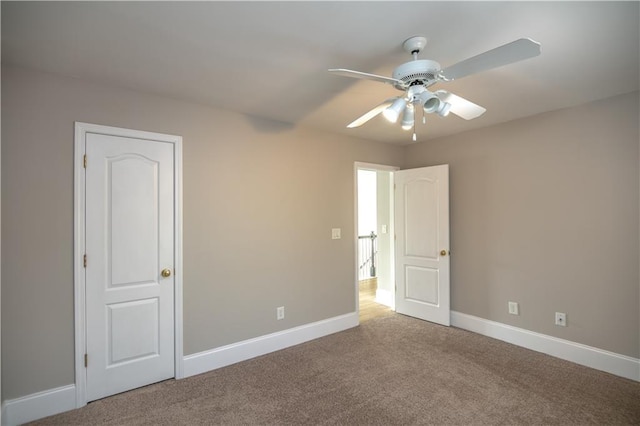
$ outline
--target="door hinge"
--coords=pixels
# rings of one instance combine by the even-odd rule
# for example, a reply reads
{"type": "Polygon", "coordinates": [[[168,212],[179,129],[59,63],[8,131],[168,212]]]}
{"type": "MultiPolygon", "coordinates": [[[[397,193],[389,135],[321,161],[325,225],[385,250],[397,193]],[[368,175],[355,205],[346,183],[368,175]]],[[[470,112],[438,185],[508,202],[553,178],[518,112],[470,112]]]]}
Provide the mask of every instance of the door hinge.
{"type": "Polygon", "coordinates": [[[84,365],[86,369],[88,366],[88,354],[85,353],[84,356],[84,365]]]}
{"type": "Polygon", "coordinates": [[[86,153],[83,158],[83,167],[86,168],[87,168],[87,158],[86,153]]]}
{"type": "Polygon", "coordinates": [[[86,269],[87,265],[87,256],[88,255],[84,254],[83,259],[83,267],[85,267],[86,269]]]}

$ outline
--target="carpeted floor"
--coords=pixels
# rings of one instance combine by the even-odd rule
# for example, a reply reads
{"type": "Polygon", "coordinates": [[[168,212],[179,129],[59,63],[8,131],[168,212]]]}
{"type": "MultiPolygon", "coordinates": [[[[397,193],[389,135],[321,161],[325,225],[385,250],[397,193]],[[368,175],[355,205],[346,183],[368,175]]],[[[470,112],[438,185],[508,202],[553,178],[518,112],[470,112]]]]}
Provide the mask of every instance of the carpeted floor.
{"type": "Polygon", "coordinates": [[[83,408],[47,418],[35,423],[39,425],[203,425],[210,424],[233,425],[401,425],[424,424],[446,425],[587,424],[640,424],[640,383],[618,377],[455,328],[449,328],[395,314],[370,320],[355,328],[224,368],[178,381],[170,380],[94,402],[83,408]]]}

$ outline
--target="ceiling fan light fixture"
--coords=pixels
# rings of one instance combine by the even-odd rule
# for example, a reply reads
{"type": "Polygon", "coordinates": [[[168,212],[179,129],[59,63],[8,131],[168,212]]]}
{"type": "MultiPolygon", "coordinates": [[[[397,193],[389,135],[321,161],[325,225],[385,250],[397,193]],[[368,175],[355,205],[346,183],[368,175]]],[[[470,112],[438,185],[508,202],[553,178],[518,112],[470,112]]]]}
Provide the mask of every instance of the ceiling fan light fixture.
{"type": "Polygon", "coordinates": [[[408,104],[405,109],[404,112],[402,120],[402,129],[405,130],[410,130],[414,125],[414,107],[412,104],[408,104]]]}
{"type": "Polygon", "coordinates": [[[425,91],[423,98],[424,99],[423,104],[423,109],[425,113],[431,113],[438,112],[442,106],[441,100],[431,92],[425,91]]]}
{"type": "Polygon", "coordinates": [[[398,98],[387,108],[383,111],[383,115],[388,121],[392,123],[396,123],[401,114],[403,113],[407,105],[406,101],[402,98],[398,98]]]}
{"type": "Polygon", "coordinates": [[[438,110],[437,112],[440,117],[444,117],[448,116],[452,106],[450,103],[446,102],[442,102],[441,106],[438,110]]]}

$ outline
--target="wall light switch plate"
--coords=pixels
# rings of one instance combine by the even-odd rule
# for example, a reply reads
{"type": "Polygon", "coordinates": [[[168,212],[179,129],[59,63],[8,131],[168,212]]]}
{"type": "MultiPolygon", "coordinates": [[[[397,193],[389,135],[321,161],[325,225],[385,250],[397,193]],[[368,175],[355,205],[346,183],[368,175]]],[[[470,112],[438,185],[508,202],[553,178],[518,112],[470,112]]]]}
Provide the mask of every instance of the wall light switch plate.
{"type": "Polygon", "coordinates": [[[382,224],[381,229],[382,234],[386,234],[387,232],[387,225],[383,225],[382,224]]]}
{"type": "Polygon", "coordinates": [[[332,239],[341,239],[341,229],[339,228],[333,228],[332,231],[332,239]]]}

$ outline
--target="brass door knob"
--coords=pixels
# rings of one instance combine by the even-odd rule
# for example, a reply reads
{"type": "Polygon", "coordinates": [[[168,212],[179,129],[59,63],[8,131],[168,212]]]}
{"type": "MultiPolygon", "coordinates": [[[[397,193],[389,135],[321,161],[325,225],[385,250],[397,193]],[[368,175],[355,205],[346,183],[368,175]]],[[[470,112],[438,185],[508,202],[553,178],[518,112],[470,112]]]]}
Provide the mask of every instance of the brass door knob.
{"type": "Polygon", "coordinates": [[[445,256],[447,255],[447,251],[445,250],[441,250],[440,254],[441,256],[445,256]]]}
{"type": "Polygon", "coordinates": [[[166,268],[161,271],[161,273],[162,277],[167,278],[171,276],[171,269],[167,268],[166,268]]]}

